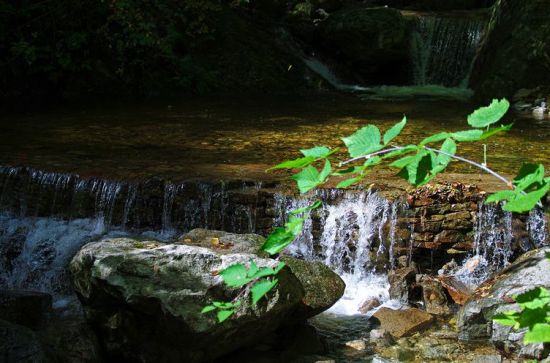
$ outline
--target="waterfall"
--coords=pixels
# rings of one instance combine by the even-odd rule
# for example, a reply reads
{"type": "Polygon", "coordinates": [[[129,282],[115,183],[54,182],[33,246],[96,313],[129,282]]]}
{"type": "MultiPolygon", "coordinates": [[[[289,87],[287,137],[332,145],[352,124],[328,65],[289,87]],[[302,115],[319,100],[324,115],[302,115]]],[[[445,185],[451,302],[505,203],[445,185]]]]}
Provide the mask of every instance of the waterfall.
{"type": "Polygon", "coordinates": [[[317,59],[312,57],[304,57],[303,61],[308,68],[320,76],[324,79],[337,90],[347,92],[355,92],[368,90],[368,88],[358,85],[352,85],[343,83],[334,73],[328,66],[317,59]]]}
{"type": "Polygon", "coordinates": [[[411,37],[410,52],[413,80],[415,85],[439,85],[449,87],[466,87],[472,66],[485,26],[485,20],[475,17],[462,17],[434,16],[417,16],[414,30],[411,37]]]}
{"type": "MultiPolygon", "coordinates": [[[[306,198],[300,199],[277,197],[277,208],[285,213],[293,209],[305,206],[318,199],[324,200],[323,205],[306,220],[302,234],[288,249],[288,253],[308,260],[321,261],[338,273],[346,283],[346,290],[342,299],[330,309],[330,312],[349,315],[358,314],[362,303],[375,297],[383,303],[389,299],[388,289],[389,285],[386,272],[394,262],[393,254],[398,211],[396,203],[392,203],[373,192],[346,192],[338,190],[324,190],[306,198]],[[389,224],[389,238],[385,235],[384,228],[389,224]]],[[[275,218],[275,223],[280,223],[283,218],[279,216],[275,218]]]]}

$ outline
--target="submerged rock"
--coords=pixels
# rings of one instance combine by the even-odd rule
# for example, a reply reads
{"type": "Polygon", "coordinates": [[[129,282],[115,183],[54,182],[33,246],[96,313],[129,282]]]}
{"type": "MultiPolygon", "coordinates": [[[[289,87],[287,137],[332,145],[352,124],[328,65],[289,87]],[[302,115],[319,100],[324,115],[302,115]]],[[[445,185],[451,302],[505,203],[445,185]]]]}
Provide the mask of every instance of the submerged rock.
{"type": "Polygon", "coordinates": [[[379,320],[381,324],[381,329],[391,334],[395,338],[400,338],[411,335],[417,332],[428,328],[434,319],[432,315],[427,313],[426,312],[416,308],[412,308],[403,310],[395,310],[383,307],[376,312],[373,317],[379,320]]]}
{"type": "Polygon", "coordinates": [[[312,279],[304,279],[308,274],[321,269],[317,266],[310,266],[306,263],[287,260],[289,267],[284,268],[278,275],[279,285],[255,306],[251,305],[248,290],[241,298],[242,304],[231,318],[221,324],[216,323],[214,314],[200,314],[201,309],[213,301],[229,301],[235,298],[240,290],[228,289],[222,282],[218,272],[235,263],[249,264],[252,259],[260,267],[275,266],[278,262],[272,259],[262,258],[251,252],[262,244],[264,239],[242,237],[248,244],[244,247],[233,237],[234,245],[229,245],[229,234],[202,230],[187,235],[188,239],[201,235],[204,239],[195,238],[195,245],[183,244],[165,244],[154,241],[139,241],[128,238],[107,239],[84,246],[74,258],[70,266],[76,291],[83,304],[88,320],[96,331],[103,347],[110,359],[149,362],[201,362],[211,360],[244,346],[253,344],[289,320],[296,319],[296,312],[311,314],[325,310],[341,296],[340,288],[322,286],[323,282],[333,284],[339,277],[328,269],[324,270],[312,279]],[[295,271],[299,265],[306,275],[295,271]],[[311,295],[313,291],[323,291],[316,296],[311,295]],[[329,299],[327,291],[334,291],[329,299]],[[211,248],[202,247],[207,242],[211,248]],[[212,233],[219,235],[213,238],[212,233]],[[322,276],[329,278],[323,281],[322,276]]]}
{"type": "Polygon", "coordinates": [[[550,271],[550,261],[545,257],[550,251],[550,247],[527,252],[510,265],[477,288],[460,311],[458,318],[459,338],[463,340],[490,340],[498,346],[527,358],[542,359],[547,353],[541,343],[524,346],[522,342],[524,331],[515,331],[511,327],[494,324],[492,318],[495,314],[511,310],[519,310],[518,305],[513,302],[512,297],[537,287],[544,287],[550,290],[550,275],[545,271],[550,271]]]}

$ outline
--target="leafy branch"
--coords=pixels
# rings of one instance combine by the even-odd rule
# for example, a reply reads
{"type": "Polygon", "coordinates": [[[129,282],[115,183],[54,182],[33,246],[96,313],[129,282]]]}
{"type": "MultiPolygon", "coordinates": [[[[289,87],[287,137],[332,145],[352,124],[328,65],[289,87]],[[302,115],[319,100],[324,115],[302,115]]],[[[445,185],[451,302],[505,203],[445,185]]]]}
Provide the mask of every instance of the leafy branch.
{"type": "MultiPolygon", "coordinates": [[[[550,189],[550,177],[545,177],[544,165],[525,164],[515,178],[511,181],[485,165],[457,155],[459,143],[480,141],[511,129],[512,124],[495,126],[506,114],[510,106],[507,100],[493,100],[489,106],[480,108],[467,117],[471,129],[455,132],[441,132],[425,138],[418,143],[401,146],[392,144],[393,140],[400,135],[407,124],[406,116],[383,134],[376,125],[368,125],[342,139],[350,158],[343,160],[336,160],[335,155],[342,150],[321,146],[300,150],[302,156],[276,165],[268,170],[287,169],[298,169],[299,171],[291,177],[296,183],[300,193],[306,193],[325,184],[334,177],[348,177],[337,184],[336,188],[346,188],[360,183],[374,167],[386,163],[391,167],[398,169],[397,175],[416,187],[426,184],[446,169],[452,160],[468,163],[490,174],[505,184],[508,189],[497,192],[488,197],[485,202],[504,202],[503,209],[512,212],[526,212],[535,207],[550,189]]],[[[241,304],[250,291],[254,305],[278,284],[276,276],[285,265],[281,263],[274,269],[267,268],[259,269],[252,260],[248,269],[243,264],[231,265],[220,273],[225,284],[231,288],[240,288],[241,292],[230,302],[214,302],[203,309],[203,313],[217,311],[218,321],[222,322],[231,316],[241,304]]],[[[261,249],[271,255],[275,255],[281,252],[299,236],[309,212],[320,206],[322,202],[318,201],[309,206],[291,211],[288,220],[283,227],[277,227],[267,238],[261,249]]]]}

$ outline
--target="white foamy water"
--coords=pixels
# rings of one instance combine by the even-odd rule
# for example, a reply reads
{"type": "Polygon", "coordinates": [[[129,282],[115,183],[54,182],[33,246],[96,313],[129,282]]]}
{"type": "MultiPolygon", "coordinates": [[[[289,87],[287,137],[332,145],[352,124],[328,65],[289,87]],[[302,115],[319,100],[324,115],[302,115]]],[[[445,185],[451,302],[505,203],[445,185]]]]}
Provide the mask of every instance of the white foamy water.
{"type": "MultiPolygon", "coordinates": [[[[348,315],[360,314],[359,310],[362,304],[374,298],[383,303],[389,300],[389,282],[386,274],[375,269],[383,267],[387,270],[393,262],[394,238],[397,215],[397,206],[392,206],[389,201],[372,192],[358,192],[326,191],[320,194],[297,200],[278,196],[278,208],[286,212],[309,204],[320,198],[326,202],[315,213],[315,217],[311,217],[306,220],[302,235],[287,249],[290,254],[309,260],[321,261],[340,275],[347,285],[344,295],[328,312],[337,314],[348,315]],[[384,228],[389,222],[390,228],[390,237],[384,235],[384,228]],[[313,237],[320,233],[320,238],[313,237]]],[[[275,221],[281,224],[283,218],[279,218],[275,221]]]]}

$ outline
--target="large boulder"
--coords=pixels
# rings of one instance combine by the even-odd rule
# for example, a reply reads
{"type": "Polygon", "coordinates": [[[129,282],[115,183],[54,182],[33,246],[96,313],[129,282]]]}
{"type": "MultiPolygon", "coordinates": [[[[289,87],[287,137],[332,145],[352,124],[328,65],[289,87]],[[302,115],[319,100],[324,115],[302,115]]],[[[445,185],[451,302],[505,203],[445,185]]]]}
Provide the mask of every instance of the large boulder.
{"type": "Polygon", "coordinates": [[[511,97],[520,89],[529,89],[544,85],[550,85],[550,34],[550,0],[498,0],[495,5],[486,36],[483,42],[473,68],[470,85],[475,90],[477,97],[480,101],[486,101],[498,97],[511,97]]]}
{"type": "Polygon", "coordinates": [[[531,344],[526,346],[522,344],[524,331],[517,332],[510,327],[494,324],[492,318],[495,314],[511,310],[519,310],[518,305],[513,302],[512,297],[537,287],[545,287],[550,290],[550,261],[545,257],[550,251],[550,247],[546,247],[528,252],[520,257],[513,263],[489,280],[477,288],[460,311],[458,317],[459,338],[463,340],[490,340],[498,346],[527,358],[541,359],[545,353],[543,345],[531,344]]]}
{"type": "Polygon", "coordinates": [[[408,23],[398,10],[384,7],[376,8],[352,7],[335,12],[321,25],[319,33],[321,45],[336,53],[344,63],[371,83],[387,82],[394,83],[406,79],[406,75],[400,73],[401,69],[406,71],[408,44],[408,23]]]}
{"type": "MultiPolygon", "coordinates": [[[[226,288],[218,272],[235,263],[249,264],[252,259],[260,267],[275,266],[278,262],[272,259],[259,257],[255,252],[264,240],[252,236],[240,237],[242,245],[236,235],[200,230],[184,236],[182,243],[165,244],[154,241],[140,241],[128,238],[108,239],[86,245],[74,258],[70,266],[76,291],[83,304],[88,320],[96,331],[103,347],[110,359],[147,362],[199,362],[211,360],[244,346],[253,344],[285,323],[296,319],[296,312],[304,309],[304,300],[308,288],[322,290],[321,286],[304,286],[301,281],[304,277],[287,267],[279,273],[277,287],[255,306],[250,303],[250,296],[247,290],[241,297],[242,303],[233,316],[222,324],[216,323],[215,314],[200,314],[201,308],[215,301],[229,301],[237,297],[239,290],[226,288]]],[[[309,312],[321,311],[330,307],[335,300],[324,295],[325,306],[319,299],[310,304],[309,312]]]]}

